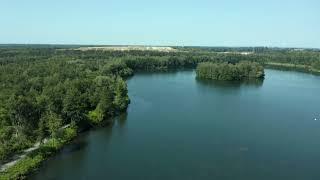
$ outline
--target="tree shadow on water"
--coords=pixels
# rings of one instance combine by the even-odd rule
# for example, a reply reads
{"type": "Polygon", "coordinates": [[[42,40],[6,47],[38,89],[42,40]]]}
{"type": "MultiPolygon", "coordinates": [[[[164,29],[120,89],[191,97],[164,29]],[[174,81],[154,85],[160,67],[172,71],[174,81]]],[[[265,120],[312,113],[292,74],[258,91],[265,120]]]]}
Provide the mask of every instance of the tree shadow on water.
{"type": "Polygon", "coordinates": [[[122,128],[126,126],[128,113],[126,112],[121,114],[117,117],[117,119],[116,120],[118,125],[119,125],[120,128],[122,128]]]}
{"type": "Polygon", "coordinates": [[[86,140],[82,139],[79,137],[77,138],[70,144],[63,148],[62,153],[64,154],[68,154],[79,151],[83,149],[88,146],[88,142],[86,140]]]}
{"type": "Polygon", "coordinates": [[[219,89],[237,89],[243,87],[252,87],[259,88],[263,85],[264,79],[248,79],[240,81],[230,81],[216,80],[206,79],[196,78],[196,82],[204,86],[206,86],[219,89]]]}

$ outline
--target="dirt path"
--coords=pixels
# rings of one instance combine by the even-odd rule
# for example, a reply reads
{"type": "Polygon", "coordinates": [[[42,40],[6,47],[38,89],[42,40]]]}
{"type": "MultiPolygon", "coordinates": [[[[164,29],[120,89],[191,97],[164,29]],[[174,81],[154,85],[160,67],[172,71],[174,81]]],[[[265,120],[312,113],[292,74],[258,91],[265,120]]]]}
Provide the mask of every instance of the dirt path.
{"type": "MultiPolygon", "coordinates": [[[[11,161],[6,163],[2,165],[1,164],[0,171],[1,172],[2,172],[6,170],[17,163],[18,162],[26,157],[27,155],[35,150],[36,150],[40,147],[40,143],[38,142],[34,144],[34,146],[24,150],[21,154],[13,156],[11,161]]],[[[47,139],[45,139],[44,138],[43,143],[45,143],[49,140],[47,139]]]]}
{"type": "MultiPolygon", "coordinates": [[[[38,142],[34,144],[34,146],[24,150],[21,154],[13,156],[11,161],[4,164],[1,164],[0,167],[0,172],[3,172],[17,163],[21,160],[25,158],[28,154],[38,149],[39,149],[40,145],[40,142],[38,142]]],[[[67,128],[71,125],[67,124],[69,125],[66,125],[60,128],[63,129],[67,128]]],[[[48,139],[47,138],[43,140],[43,143],[47,143],[48,139]]]]}

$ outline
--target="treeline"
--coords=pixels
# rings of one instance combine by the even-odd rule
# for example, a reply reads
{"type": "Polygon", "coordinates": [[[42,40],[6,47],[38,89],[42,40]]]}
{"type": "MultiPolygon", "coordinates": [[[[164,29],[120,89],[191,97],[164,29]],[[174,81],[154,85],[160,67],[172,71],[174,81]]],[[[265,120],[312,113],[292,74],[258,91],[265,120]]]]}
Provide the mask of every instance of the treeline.
{"type": "Polygon", "coordinates": [[[260,78],[258,79],[264,78],[264,70],[262,66],[257,63],[253,62],[243,61],[236,64],[226,63],[218,63],[206,62],[198,64],[196,71],[197,78],[209,79],[218,80],[226,80],[230,81],[239,80],[251,79],[260,78]]]}
{"type": "Polygon", "coordinates": [[[191,67],[195,67],[200,62],[223,62],[236,63],[240,61],[250,61],[257,62],[261,64],[278,63],[296,65],[302,65],[306,71],[313,70],[320,70],[320,51],[311,49],[303,50],[288,49],[255,47],[257,48],[216,48],[179,47],[179,51],[174,52],[144,51],[106,51],[92,50],[86,51],[74,50],[70,48],[61,49],[49,48],[30,48],[0,48],[0,64],[15,63],[18,61],[30,62],[42,59],[60,59],[103,60],[107,61],[120,60],[126,63],[131,69],[158,70],[163,70],[172,68],[191,67]],[[239,52],[253,49],[252,54],[240,54],[239,52]]]}

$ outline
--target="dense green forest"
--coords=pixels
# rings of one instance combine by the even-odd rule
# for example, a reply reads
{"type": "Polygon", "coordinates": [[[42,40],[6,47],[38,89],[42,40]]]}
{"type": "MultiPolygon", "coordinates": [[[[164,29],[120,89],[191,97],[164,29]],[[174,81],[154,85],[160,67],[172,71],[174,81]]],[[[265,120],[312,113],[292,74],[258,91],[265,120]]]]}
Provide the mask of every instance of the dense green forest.
{"type": "Polygon", "coordinates": [[[11,62],[5,62],[6,57],[1,60],[0,73],[1,88],[0,93],[1,104],[0,105],[0,159],[4,160],[14,153],[32,145],[48,136],[52,136],[60,127],[73,122],[82,128],[92,126],[121,112],[126,110],[129,101],[126,84],[122,77],[132,74],[132,69],[126,68],[123,63],[116,61],[109,62],[105,60],[92,60],[86,61],[78,59],[70,58],[49,57],[50,53],[42,52],[41,50],[28,55],[7,57],[11,62]]]}
{"type": "MultiPolygon", "coordinates": [[[[214,48],[206,47],[175,47],[178,51],[171,52],[149,51],[110,51],[90,50],[86,51],[74,50],[79,46],[52,46],[48,45],[28,46],[21,45],[13,46],[1,45],[0,50],[0,145],[0,161],[5,161],[14,154],[48,137],[58,140],[63,137],[63,133],[56,133],[65,125],[72,124],[75,129],[82,129],[94,126],[125,111],[130,101],[128,96],[125,79],[137,71],[165,71],[169,69],[188,68],[194,68],[200,63],[206,62],[215,63],[221,63],[222,69],[232,69],[231,74],[239,72],[242,79],[246,73],[260,74],[261,68],[257,65],[282,67],[297,68],[307,71],[320,72],[320,50],[312,49],[303,50],[270,48],[230,48],[218,47],[214,48]],[[248,67],[253,68],[247,63],[238,63],[241,61],[254,62],[254,71],[240,70],[248,67]],[[240,68],[234,68],[236,63],[241,64],[240,68]],[[243,54],[240,52],[249,52],[243,54]]],[[[199,69],[203,66],[208,64],[200,64],[199,69]]],[[[237,74],[231,78],[240,77],[237,74]]],[[[223,77],[224,80],[230,77],[223,77]]],[[[216,66],[214,63],[209,65],[216,66]]]]}
{"type": "Polygon", "coordinates": [[[231,81],[237,80],[241,80],[259,78],[264,78],[264,68],[259,64],[255,62],[243,61],[240,62],[235,64],[227,63],[217,63],[207,62],[199,63],[196,69],[196,72],[197,78],[209,79],[218,80],[233,80],[231,81]]]}

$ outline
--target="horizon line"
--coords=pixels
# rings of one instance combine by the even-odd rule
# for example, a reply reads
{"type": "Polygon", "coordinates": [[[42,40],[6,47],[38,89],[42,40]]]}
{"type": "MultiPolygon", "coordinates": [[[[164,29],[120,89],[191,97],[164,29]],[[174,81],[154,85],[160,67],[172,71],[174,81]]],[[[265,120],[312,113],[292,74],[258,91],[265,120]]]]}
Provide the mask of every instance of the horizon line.
{"type": "Polygon", "coordinates": [[[304,47],[276,46],[266,46],[262,45],[256,46],[227,46],[207,45],[152,45],[144,44],[146,45],[140,44],[87,44],[69,43],[0,43],[0,46],[11,46],[9,45],[16,46],[30,46],[35,45],[46,46],[96,46],[94,47],[101,46],[136,46],[163,47],[199,47],[218,48],[255,48],[259,47],[266,48],[272,48],[277,49],[275,48],[284,49],[316,49],[320,50],[320,48],[314,47],[304,47]]]}

